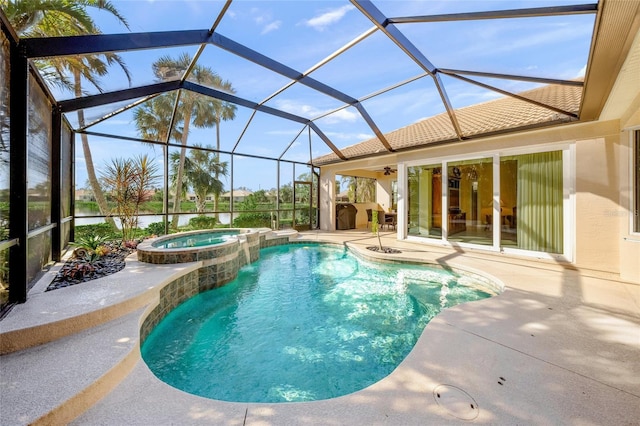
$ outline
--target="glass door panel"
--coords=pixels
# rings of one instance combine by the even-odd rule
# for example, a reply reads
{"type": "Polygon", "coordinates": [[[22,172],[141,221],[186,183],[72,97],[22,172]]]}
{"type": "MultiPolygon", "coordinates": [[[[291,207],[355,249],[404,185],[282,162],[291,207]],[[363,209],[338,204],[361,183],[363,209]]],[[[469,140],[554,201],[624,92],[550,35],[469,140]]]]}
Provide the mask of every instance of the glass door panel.
{"type": "Polygon", "coordinates": [[[447,206],[446,217],[449,241],[485,245],[493,245],[492,221],[493,215],[493,164],[491,158],[486,158],[448,163],[447,200],[447,206]]]}
{"type": "Polygon", "coordinates": [[[562,151],[554,151],[519,155],[501,158],[501,212],[503,216],[501,223],[501,245],[508,247],[514,247],[525,250],[552,253],[563,253],[563,166],[562,151]]]}
{"type": "Polygon", "coordinates": [[[409,208],[408,221],[408,235],[412,236],[416,236],[440,238],[442,235],[442,189],[441,164],[433,165],[417,166],[408,168],[408,204],[409,208]]]}

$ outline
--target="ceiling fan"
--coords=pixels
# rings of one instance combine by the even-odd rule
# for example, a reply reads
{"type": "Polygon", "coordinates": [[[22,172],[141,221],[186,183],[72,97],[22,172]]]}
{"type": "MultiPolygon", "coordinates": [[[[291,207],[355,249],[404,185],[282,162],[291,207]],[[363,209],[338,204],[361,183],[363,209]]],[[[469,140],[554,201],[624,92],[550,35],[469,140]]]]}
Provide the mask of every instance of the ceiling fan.
{"type": "Polygon", "coordinates": [[[390,174],[396,172],[396,170],[395,169],[391,169],[389,166],[385,166],[387,167],[384,167],[384,175],[392,175],[390,174]]]}

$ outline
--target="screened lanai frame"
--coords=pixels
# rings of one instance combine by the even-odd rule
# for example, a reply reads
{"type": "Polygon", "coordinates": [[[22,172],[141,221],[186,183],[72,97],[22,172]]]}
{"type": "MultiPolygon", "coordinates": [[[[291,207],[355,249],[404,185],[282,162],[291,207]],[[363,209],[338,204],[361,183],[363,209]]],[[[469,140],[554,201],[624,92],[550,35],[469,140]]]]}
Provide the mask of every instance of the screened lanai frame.
{"type": "MultiPolygon", "coordinates": [[[[487,12],[451,13],[441,15],[394,17],[378,8],[373,2],[352,0],[352,4],[371,27],[305,71],[300,71],[222,35],[215,31],[233,2],[226,1],[210,29],[38,39],[20,39],[12,32],[3,16],[3,29],[10,43],[11,101],[10,146],[28,146],[26,100],[29,86],[23,77],[31,72],[51,104],[52,113],[51,178],[51,223],[29,230],[26,224],[29,209],[26,205],[28,162],[28,153],[10,150],[11,176],[9,238],[0,242],[0,251],[11,251],[10,301],[25,301],[28,287],[27,239],[50,233],[50,256],[42,256],[39,267],[52,260],[58,260],[67,243],[73,239],[73,196],[62,193],[75,187],[64,170],[72,171],[74,154],[71,138],[78,133],[141,142],[124,136],[102,134],[91,129],[150,98],[171,91],[191,91],[253,110],[245,126],[248,130],[255,114],[267,114],[299,124],[301,128],[299,135],[285,142],[286,148],[274,161],[308,167],[317,174],[317,166],[350,159],[401,151],[386,138],[386,132],[393,129],[383,126],[369,113],[368,105],[371,100],[416,82],[427,81],[435,87],[441,111],[447,115],[455,136],[449,142],[485,136],[465,134],[443,83],[443,78],[451,78],[554,111],[554,118],[538,125],[560,124],[581,119],[578,113],[532,99],[522,98],[517,94],[488,83],[492,79],[559,85],[583,88],[583,81],[489,72],[470,69],[439,68],[399,29],[404,25],[422,22],[444,22],[591,14],[596,15],[597,4],[580,4],[487,12]],[[216,46],[259,66],[289,79],[288,83],[258,102],[214,88],[200,85],[189,80],[190,68],[177,79],[58,101],[32,64],[38,58],[184,46],[194,46],[197,52],[191,60],[194,66],[205,47],[216,46]],[[402,80],[382,87],[376,87],[357,98],[310,76],[374,35],[382,35],[400,50],[420,71],[402,80]],[[330,115],[347,109],[353,112],[373,136],[375,149],[352,153],[333,139],[317,124],[330,115]],[[272,99],[293,86],[303,87],[339,102],[334,108],[309,117],[295,114],[273,106],[272,99]],[[98,117],[85,126],[73,126],[67,115],[74,111],[125,102],[125,106],[98,117]],[[296,140],[306,130],[309,146],[308,162],[284,158],[296,140]],[[329,153],[323,157],[314,154],[313,146],[324,144],[329,153]],[[71,162],[68,169],[56,166],[64,163],[66,159],[71,162]]],[[[231,150],[219,150],[219,154],[248,156],[239,150],[240,137],[231,150]]],[[[182,147],[167,140],[165,146],[182,147]]],[[[165,191],[168,186],[165,173],[165,191]]],[[[171,215],[165,208],[164,215],[171,215]]]]}

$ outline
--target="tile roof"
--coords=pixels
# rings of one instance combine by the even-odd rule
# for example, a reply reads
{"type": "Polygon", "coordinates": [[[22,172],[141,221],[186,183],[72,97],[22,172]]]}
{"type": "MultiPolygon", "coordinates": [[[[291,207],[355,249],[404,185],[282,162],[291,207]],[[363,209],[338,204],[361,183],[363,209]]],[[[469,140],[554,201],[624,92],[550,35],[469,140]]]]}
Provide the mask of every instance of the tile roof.
{"type": "MultiPolygon", "coordinates": [[[[562,123],[577,119],[572,116],[509,96],[454,110],[464,139],[514,131],[546,125],[562,123]]],[[[445,112],[410,125],[385,134],[390,146],[395,150],[417,149],[433,144],[454,142],[459,140],[448,114],[445,112]]],[[[553,84],[519,93],[518,96],[573,114],[578,115],[582,97],[582,87],[553,84]]],[[[348,158],[356,158],[388,153],[378,138],[373,138],[342,149],[342,153],[348,158]]],[[[323,165],[342,161],[333,152],[313,159],[313,165],[323,165]]]]}

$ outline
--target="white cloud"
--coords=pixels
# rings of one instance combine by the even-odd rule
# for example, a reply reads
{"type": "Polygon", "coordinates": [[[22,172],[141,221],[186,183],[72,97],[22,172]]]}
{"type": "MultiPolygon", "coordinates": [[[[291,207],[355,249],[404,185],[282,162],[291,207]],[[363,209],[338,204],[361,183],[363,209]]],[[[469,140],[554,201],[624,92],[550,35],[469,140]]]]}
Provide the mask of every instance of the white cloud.
{"type": "Polygon", "coordinates": [[[586,65],[580,69],[575,77],[577,78],[580,77],[584,77],[586,74],[586,65]]]}
{"type": "Polygon", "coordinates": [[[252,19],[257,25],[262,27],[261,34],[263,35],[268,33],[279,29],[282,25],[282,21],[278,20],[273,20],[272,14],[268,11],[264,11],[259,8],[253,7],[255,8],[251,8],[250,12],[252,19]]]}
{"type": "MultiPolygon", "coordinates": [[[[325,114],[330,110],[322,110],[311,105],[298,103],[297,101],[283,99],[276,102],[276,108],[297,115],[308,118],[314,118],[325,114]]],[[[348,109],[342,109],[327,116],[322,119],[324,122],[333,124],[341,122],[352,122],[356,121],[359,115],[348,109]]]]}
{"type": "Polygon", "coordinates": [[[348,109],[342,109],[329,115],[324,119],[326,124],[335,124],[341,122],[354,122],[358,119],[359,115],[355,113],[348,109]]]}
{"type": "Polygon", "coordinates": [[[370,139],[374,137],[374,134],[362,133],[335,132],[325,132],[325,135],[329,137],[332,140],[346,142],[353,142],[355,143],[370,139]]]}
{"type": "Polygon", "coordinates": [[[312,18],[304,22],[305,25],[313,28],[319,31],[323,31],[326,27],[339,21],[351,10],[355,9],[355,6],[351,5],[345,5],[345,6],[329,11],[318,16],[312,18]]]}
{"type": "Polygon", "coordinates": [[[290,113],[309,118],[311,118],[321,114],[321,111],[313,106],[299,103],[293,100],[281,99],[282,100],[277,100],[275,104],[276,108],[290,113]]]}
{"type": "Polygon", "coordinates": [[[283,22],[278,20],[270,23],[264,27],[261,33],[263,35],[268,33],[279,29],[282,23],[283,22]]]}

